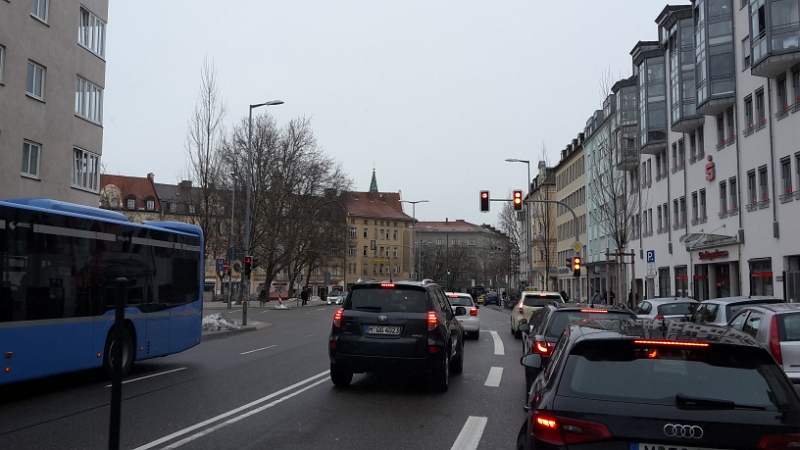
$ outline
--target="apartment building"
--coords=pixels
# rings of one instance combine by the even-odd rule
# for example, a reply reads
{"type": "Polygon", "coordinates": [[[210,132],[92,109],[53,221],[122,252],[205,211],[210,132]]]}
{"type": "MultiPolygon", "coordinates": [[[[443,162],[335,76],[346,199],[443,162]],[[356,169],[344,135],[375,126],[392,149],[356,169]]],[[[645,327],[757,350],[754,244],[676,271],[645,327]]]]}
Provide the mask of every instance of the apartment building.
{"type": "Polygon", "coordinates": [[[105,83],[105,32],[108,10],[108,0],[0,1],[0,129],[0,198],[23,197],[43,197],[93,206],[98,206],[103,130],[103,91],[105,83]]]}
{"type": "Polygon", "coordinates": [[[586,269],[582,268],[582,274],[580,278],[574,277],[573,267],[568,263],[575,255],[585,258],[585,248],[581,247],[577,253],[574,247],[576,240],[584,246],[586,242],[586,169],[584,154],[584,133],[579,133],[577,137],[560,152],[560,161],[554,168],[555,177],[556,199],[569,205],[574,212],[575,216],[566,208],[560,204],[556,208],[556,235],[557,239],[555,265],[551,270],[551,275],[557,278],[556,283],[558,292],[563,291],[569,294],[570,298],[583,299],[587,297],[586,269]],[[578,234],[576,239],[576,217],[578,234]]]}
{"type": "Polygon", "coordinates": [[[555,289],[557,276],[557,204],[538,202],[544,200],[551,201],[556,200],[556,185],[555,172],[552,167],[548,167],[545,161],[540,161],[538,165],[538,172],[531,181],[530,206],[531,222],[531,260],[533,277],[531,285],[541,290],[548,291],[555,289]]]}

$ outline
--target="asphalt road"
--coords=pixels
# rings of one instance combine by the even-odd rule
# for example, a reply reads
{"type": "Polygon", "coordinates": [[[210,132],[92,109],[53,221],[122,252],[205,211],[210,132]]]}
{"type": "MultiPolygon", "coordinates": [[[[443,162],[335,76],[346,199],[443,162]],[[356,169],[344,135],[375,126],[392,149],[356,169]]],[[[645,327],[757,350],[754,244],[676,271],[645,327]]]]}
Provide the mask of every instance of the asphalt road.
{"type": "MultiPolygon", "coordinates": [[[[248,320],[271,323],[270,327],[211,340],[180,354],[137,363],[123,386],[121,448],[142,450],[152,448],[214,449],[421,449],[514,448],[517,434],[524,419],[524,373],[519,363],[521,344],[510,335],[508,313],[487,307],[479,310],[482,326],[479,341],[466,341],[464,373],[452,376],[449,392],[441,394],[430,390],[424,380],[394,375],[356,375],[350,388],[335,388],[328,377],[327,341],[335,306],[321,306],[279,311],[256,307],[249,308],[248,320]]],[[[98,372],[85,372],[0,388],[0,447],[4,449],[108,449],[110,383],[98,372]]],[[[238,320],[242,314],[234,309],[228,315],[238,320]]]]}

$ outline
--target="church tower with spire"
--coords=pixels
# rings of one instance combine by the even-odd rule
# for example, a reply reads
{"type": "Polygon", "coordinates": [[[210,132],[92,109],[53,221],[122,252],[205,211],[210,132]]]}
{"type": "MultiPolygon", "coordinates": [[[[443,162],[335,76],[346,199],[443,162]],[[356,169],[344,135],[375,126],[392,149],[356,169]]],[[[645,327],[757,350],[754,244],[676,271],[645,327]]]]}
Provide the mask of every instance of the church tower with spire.
{"type": "Polygon", "coordinates": [[[374,166],[369,190],[370,193],[377,193],[378,189],[376,177],[376,170],[374,166]]]}

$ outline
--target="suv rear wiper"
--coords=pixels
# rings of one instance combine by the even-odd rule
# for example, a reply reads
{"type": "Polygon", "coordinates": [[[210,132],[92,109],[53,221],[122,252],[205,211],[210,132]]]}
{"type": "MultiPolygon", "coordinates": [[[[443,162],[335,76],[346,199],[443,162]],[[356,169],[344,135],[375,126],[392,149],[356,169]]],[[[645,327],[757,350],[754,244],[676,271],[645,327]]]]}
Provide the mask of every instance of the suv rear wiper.
{"type": "Polygon", "coordinates": [[[362,307],[358,307],[354,308],[357,310],[364,311],[376,312],[379,312],[383,309],[380,307],[364,306],[362,307]]]}
{"type": "Polygon", "coordinates": [[[762,410],[766,410],[766,407],[751,405],[743,405],[737,404],[733,401],[685,396],[679,393],[675,396],[676,407],[683,409],[739,409],[762,410]]]}

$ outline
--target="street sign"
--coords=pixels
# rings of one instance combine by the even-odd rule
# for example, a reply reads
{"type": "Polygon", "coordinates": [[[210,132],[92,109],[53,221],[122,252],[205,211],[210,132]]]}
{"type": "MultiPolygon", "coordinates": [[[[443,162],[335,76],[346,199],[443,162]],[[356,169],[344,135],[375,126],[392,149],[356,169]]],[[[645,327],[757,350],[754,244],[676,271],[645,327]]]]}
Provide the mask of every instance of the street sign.
{"type": "Polygon", "coordinates": [[[648,263],[647,266],[647,275],[649,278],[653,278],[657,276],[657,271],[655,265],[655,263],[648,263]]]}
{"type": "Polygon", "coordinates": [[[579,242],[575,242],[572,246],[573,249],[577,252],[579,252],[582,248],[583,247],[581,243],[579,242]]]}
{"type": "Polygon", "coordinates": [[[647,263],[655,263],[655,251],[653,250],[648,250],[647,253],[647,263]]]}
{"type": "Polygon", "coordinates": [[[216,260],[216,271],[219,272],[223,271],[223,265],[224,259],[220,259],[222,258],[216,260]]]}
{"type": "Polygon", "coordinates": [[[222,270],[227,271],[229,267],[227,260],[222,263],[222,270]]]}

